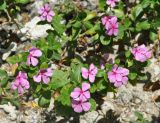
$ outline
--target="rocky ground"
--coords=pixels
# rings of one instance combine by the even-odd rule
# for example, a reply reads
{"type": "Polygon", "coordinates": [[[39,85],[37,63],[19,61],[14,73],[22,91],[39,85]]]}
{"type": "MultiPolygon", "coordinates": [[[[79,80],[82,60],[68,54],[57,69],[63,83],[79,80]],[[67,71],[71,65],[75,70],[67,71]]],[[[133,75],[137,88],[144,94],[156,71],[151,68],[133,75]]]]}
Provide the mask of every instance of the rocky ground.
{"type": "MultiPolygon", "coordinates": [[[[118,89],[117,94],[109,93],[102,98],[103,101],[99,108],[95,111],[89,112],[82,115],[78,117],[71,117],[68,119],[57,115],[54,111],[54,100],[52,100],[49,108],[45,109],[38,107],[36,100],[26,103],[22,104],[22,109],[18,109],[14,106],[9,103],[4,105],[0,105],[0,123],[15,123],[19,122],[24,123],[45,123],[43,122],[50,123],[79,123],[77,122],[84,123],[133,123],[137,121],[137,116],[135,115],[135,111],[141,112],[146,120],[152,123],[160,123],[160,61],[157,60],[157,58],[151,58],[151,65],[144,70],[149,73],[151,82],[147,82],[149,81],[138,83],[135,87],[129,84],[118,89]]],[[[19,29],[15,23],[9,22],[7,17],[0,16],[0,60],[1,68],[7,70],[8,74],[12,75],[16,66],[12,66],[4,62],[7,57],[18,52],[21,52],[31,46],[30,42],[29,44],[30,39],[36,39],[42,36],[44,37],[48,34],[44,31],[52,28],[48,25],[35,25],[40,20],[36,17],[34,17],[38,7],[42,4],[41,1],[36,0],[32,5],[28,5],[28,9],[32,9],[32,13],[24,13],[19,14],[17,19],[21,24],[25,24],[25,27],[19,29]]],[[[82,6],[86,7],[92,10],[96,8],[98,1],[96,0],[88,0],[88,2],[84,1],[81,1],[82,6]]],[[[56,0],[51,0],[51,4],[56,4],[56,0]]]]}

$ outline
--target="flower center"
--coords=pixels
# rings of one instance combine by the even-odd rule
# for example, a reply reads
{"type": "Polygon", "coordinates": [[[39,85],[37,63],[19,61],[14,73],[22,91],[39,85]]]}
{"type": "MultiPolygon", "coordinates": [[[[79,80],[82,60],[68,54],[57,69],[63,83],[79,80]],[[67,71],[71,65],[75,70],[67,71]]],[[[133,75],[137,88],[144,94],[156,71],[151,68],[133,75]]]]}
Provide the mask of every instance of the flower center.
{"type": "Polygon", "coordinates": [[[84,93],[82,89],[80,92],[82,95],[84,93]]]}

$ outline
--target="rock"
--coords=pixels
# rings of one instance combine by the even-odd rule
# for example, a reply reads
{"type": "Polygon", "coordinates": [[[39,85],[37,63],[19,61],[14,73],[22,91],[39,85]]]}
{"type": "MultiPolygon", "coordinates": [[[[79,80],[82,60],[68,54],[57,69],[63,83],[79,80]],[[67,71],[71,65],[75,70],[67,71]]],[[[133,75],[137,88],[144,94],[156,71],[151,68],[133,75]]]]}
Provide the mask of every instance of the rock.
{"type": "Polygon", "coordinates": [[[123,86],[119,88],[117,95],[117,100],[116,101],[121,104],[127,104],[133,99],[133,95],[132,95],[131,91],[127,90],[125,86],[123,86]]]}
{"type": "MultiPolygon", "coordinates": [[[[52,26],[48,24],[38,25],[36,24],[42,20],[38,17],[34,17],[31,21],[25,24],[24,28],[21,29],[21,31],[22,33],[27,35],[27,37],[33,40],[36,40],[40,38],[40,37],[43,38],[41,37],[45,37],[49,34],[45,31],[49,30],[51,30],[54,28],[50,27],[52,26]]],[[[19,32],[18,32],[19,34],[21,33],[19,32]]]]}
{"type": "Polygon", "coordinates": [[[6,49],[1,49],[0,53],[1,52],[3,52],[2,59],[2,60],[6,60],[13,51],[14,53],[17,49],[17,43],[13,42],[11,42],[10,46],[6,49]]]}
{"type": "MultiPolygon", "coordinates": [[[[91,123],[95,122],[98,117],[98,112],[96,111],[91,111],[93,112],[88,112],[86,113],[82,116],[80,116],[80,121],[82,120],[85,121],[84,120],[88,122],[86,123],[91,123]]],[[[84,123],[85,123],[86,122],[84,122],[84,123]]]]}
{"type": "Polygon", "coordinates": [[[17,118],[17,114],[16,107],[11,105],[11,103],[9,101],[8,104],[0,105],[0,108],[4,110],[5,112],[9,114],[10,121],[11,120],[16,120],[17,118]]]}
{"type": "Polygon", "coordinates": [[[52,109],[53,111],[54,105],[54,98],[51,98],[49,108],[48,106],[47,110],[49,113],[52,109]]]}
{"type": "Polygon", "coordinates": [[[107,112],[110,110],[115,110],[116,107],[115,106],[112,101],[106,100],[108,101],[106,101],[101,105],[101,109],[104,115],[105,113],[106,115],[106,111],[107,112]]]}
{"type": "Polygon", "coordinates": [[[156,81],[160,80],[160,62],[155,58],[153,58],[149,61],[151,62],[150,66],[145,68],[145,72],[148,72],[151,76],[151,82],[158,82],[156,81]]]}
{"type": "Polygon", "coordinates": [[[81,5],[85,8],[86,8],[88,4],[87,1],[81,1],[81,5]]]}
{"type": "Polygon", "coordinates": [[[35,123],[44,122],[44,120],[42,116],[41,115],[41,110],[37,109],[27,109],[27,114],[26,112],[24,113],[25,112],[20,112],[17,119],[17,122],[22,122],[31,123],[35,123]]]}

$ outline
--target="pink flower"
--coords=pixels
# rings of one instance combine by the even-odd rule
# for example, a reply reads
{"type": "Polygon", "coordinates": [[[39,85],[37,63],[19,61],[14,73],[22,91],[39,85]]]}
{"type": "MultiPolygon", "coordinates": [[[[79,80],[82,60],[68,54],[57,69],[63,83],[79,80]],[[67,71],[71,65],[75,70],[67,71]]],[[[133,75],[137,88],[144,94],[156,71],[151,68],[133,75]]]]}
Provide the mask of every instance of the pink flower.
{"type": "Polygon", "coordinates": [[[115,36],[119,35],[118,34],[118,25],[117,18],[116,17],[112,17],[110,20],[110,24],[109,24],[107,28],[106,26],[107,32],[107,34],[110,36],[114,35],[115,36]]]}
{"type": "Polygon", "coordinates": [[[46,4],[38,10],[38,12],[41,16],[40,15],[41,20],[44,20],[42,21],[47,20],[49,22],[53,21],[52,20],[52,18],[55,14],[52,10],[50,6],[48,5],[50,4],[46,4]]]}
{"type": "Polygon", "coordinates": [[[36,75],[33,77],[34,81],[38,83],[42,81],[42,79],[44,83],[47,84],[49,83],[50,79],[50,78],[53,74],[53,72],[51,68],[47,68],[49,69],[43,69],[39,71],[38,75],[36,75]]]}
{"type": "Polygon", "coordinates": [[[85,102],[79,99],[75,100],[73,98],[72,103],[72,108],[73,108],[75,112],[80,113],[83,111],[89,111],[91,107],[91,104],[89,102],[85,102]]]}
{"type": "Polygon", "coordinates": [[[81,69],[82,73],[82,77],[86,79],[90,78],[89,79],[89,80],[92,84],[95,80],[95,77],[97,73],[97,67],[94,66],[94,64],[90,64],[89,70],[85,68],[83,68],[81,69]]]}
{"type": "Polygon", "coordinates": [[[105,27],[107,30],[110,24],[110,20],[113,18],[116,18],[117,21],[117,17],[115,16],[104,16],[104,18],[103,16],[101,20],[102,22],[102,23],[105,27]]]}
{"type": "Polygon", "coordinates": [[[143,44],[141,45],[136,47],[131,50],[131,52],[134,56],[137,61],[144,62],[148,59],[151,58],[152,54],[151,50],[150,52],[149,49],[143,44]]]}
{"type": "Polygon", "coordinates": [[[115,87],[121,87],[119,86],[123,85],[127,84],[128,79],[127,75],[129,74],[129,70],[125,68],[119,67],[116,65],[114,65],[111,72],[110,70],[108,73],[108,78],[112,84],[113,82],[115,87]]]}
{"type": "Polygon", "coordinates": [[[116,6],[116,2],[118,2],[118,0],[107,0],[106,3],[108,5],[113,8],[116,6]]]}
{"type": "Polygon", "coordinates": [[[26,64],[27,64],[29,67],[31,63],[33,66],[37,66],[38,62],[38,58],[37,60],[38,57],[42,56],[42,52],[38,49],[34,47],[29,50],[29,55],[28,55],[26,64]]]}
{"type": "Polygon", "coordinates": [[[23,72],[20,71],[15,80],[11,85],[11,88],[14,90],[18,89],[18,93],[22,93],[21,94],[23,93],[25,89],[29,89],[30,86],[28,81],[27,78],[27,74],[23,72]]]}
{"type": "Polygon", "coordinates": [[[78,87],[76,87],[73,91],[73,93],[72,91],[70,96],[74,99],[77,99],[78,98],[83,101],[87,101],[90,97],[90,92],[87,90],[90,88],[90,84],[86,83],[82,83],[82,89],[78,87]]]}

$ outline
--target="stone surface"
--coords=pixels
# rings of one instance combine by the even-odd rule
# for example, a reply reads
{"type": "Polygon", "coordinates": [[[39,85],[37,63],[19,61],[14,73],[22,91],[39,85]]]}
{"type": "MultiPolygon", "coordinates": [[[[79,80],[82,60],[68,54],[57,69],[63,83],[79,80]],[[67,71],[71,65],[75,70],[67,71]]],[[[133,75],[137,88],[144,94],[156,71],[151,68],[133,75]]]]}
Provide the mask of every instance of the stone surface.
{"type": "Polygon", "coordinates": [[[41,21],[39,17],[34,17],[31,21],[25,24],[24,28],[23,28],[20,30],[22,31],[17,33],[21,33],[21,32],[27,36],[29,36],[27,37],[33,40],[39,39],[41,37],[46,37],[48,34],[46,31],[50,29],[54,29],[50,26],[52,25],[47,24],[39,25],[36,24],[41,21]]]}

